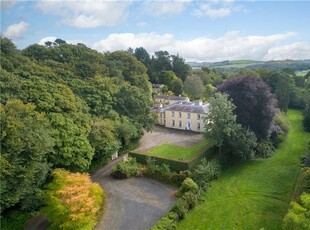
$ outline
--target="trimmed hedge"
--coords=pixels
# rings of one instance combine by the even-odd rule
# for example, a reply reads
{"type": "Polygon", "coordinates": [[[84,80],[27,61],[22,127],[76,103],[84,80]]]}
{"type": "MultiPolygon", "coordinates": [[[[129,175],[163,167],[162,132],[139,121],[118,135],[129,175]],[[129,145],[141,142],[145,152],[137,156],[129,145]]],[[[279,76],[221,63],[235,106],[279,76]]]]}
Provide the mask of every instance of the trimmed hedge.
{"type": "Polygon", "coordinates": [[[184,161],[174,160],[153,156],[145,155],[142,153],[133,152],[129,152],[129,156],[136,158],[137,162],[141,163],[142,164],[146,164],[147,157],[151,157],[155,159],[157,165],[165,164],[169,165],[171,170],[174,171],[178,172],[187,170],[191,170],[197,166],[200,162],[202,158],[206,158],[208,159],[212,156],[213,152],[213,148],[209,148],[211,149],[204,150],[194,159],[191,161],[184,161]]]}

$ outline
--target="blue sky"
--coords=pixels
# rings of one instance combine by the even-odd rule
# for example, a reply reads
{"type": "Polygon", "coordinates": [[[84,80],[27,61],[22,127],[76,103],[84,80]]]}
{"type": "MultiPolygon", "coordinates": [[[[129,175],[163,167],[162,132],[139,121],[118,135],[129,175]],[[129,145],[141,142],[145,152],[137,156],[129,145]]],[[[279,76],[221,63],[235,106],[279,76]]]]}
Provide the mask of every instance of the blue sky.
{"type": "Polygon", "coordinates": [[[219,0],[204,1],[182,0],[146,1],[107,1],[91,0],[85,1],[69,0],[5,1],[1,1],[1,35],[10,38],[21,49],[35,43],[44,44],[45,41],[60,38],[74,44],[79,42],[99,51],[125,50],[129,47],[145,47],[151,55],[156,50],[166,50],[172,54],[178,53],[188,61],[215,61],[244,59],[261,60],[310,59],[310,13],[310,1],[269,1],[253,0],[249,1],[219,0]]]}

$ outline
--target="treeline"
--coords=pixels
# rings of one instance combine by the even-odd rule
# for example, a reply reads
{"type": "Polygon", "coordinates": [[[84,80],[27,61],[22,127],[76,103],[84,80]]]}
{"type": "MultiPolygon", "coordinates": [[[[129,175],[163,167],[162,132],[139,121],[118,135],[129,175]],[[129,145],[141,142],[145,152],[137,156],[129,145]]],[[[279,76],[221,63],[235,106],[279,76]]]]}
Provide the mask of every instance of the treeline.
{"type": "Polygon", "coordinates": [[[22,50],[17,50],[15,46],[9,39],[1,38],[0,98],[1,148],[1,213],[11,207],[29,211],[34,210],[42,205],[40,194],[42,188],[49,178],[51,170],[57,168],[62,168],[75,172],[80,172],[95,169],[108,161],[113,153],[126,151],[135,148],[138,144],[144,129],[150,129],[154,123],[154,119],[150,115],[149,110],[152,105],[152,90],[147,73],[147,68],[130,53],[121,51],[103,54],[89,48],[82,44],[71,45],[60,39],[45,46],[34,44],[22,50]]]}

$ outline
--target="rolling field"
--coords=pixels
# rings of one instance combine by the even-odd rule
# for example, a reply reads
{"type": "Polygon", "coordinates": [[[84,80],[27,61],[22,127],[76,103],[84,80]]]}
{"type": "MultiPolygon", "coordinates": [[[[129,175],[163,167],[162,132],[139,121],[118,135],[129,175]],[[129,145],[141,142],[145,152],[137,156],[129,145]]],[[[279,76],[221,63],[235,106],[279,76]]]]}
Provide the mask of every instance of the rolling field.
{"type": "Polygon", "coordinates": [[[150,156],[154,156],[173,160],[181,160],[189,161],[195,158],[197,154],[199,154],[203,151],[209,147],[209,145],[207,140],[203,140],[193,146],[189,147],[178,146],[173,144],[169,144],[165,143],[160,145],[145,152],[143,154],[150,156]]]}
{"type": "Polygon", "coordinates": [[[281,229],[282,220],[287,211],[293,190],[300,171],[299,157],[305,154],[307,141],[310,137],[310,134],[303,131],[302,124],[302,112],[289,110],[288,115],[291,125],[291,129],[286,139],[278,149],[273,157],[268,159],[255,160],[237,165],[223,172],[220,178],[212,184],[211,188],[205,195],[205,201],[187,214],[185,220],[181,221],[177,228],[186,230],[191,229],[263,229],[281,229]]]}

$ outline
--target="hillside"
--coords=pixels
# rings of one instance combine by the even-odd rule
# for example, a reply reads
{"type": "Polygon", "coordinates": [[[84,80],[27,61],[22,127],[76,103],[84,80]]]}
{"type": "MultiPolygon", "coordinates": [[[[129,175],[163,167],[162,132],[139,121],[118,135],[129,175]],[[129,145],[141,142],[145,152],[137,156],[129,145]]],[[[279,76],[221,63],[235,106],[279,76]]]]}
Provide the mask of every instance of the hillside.
{"type": "Polygon", "coordinates": [[[239,71],[239,70],[244,68],[248,69],[265,68],[270,69],[277,70],[285,68],[290,68],[296,71],[306,70],[310,69],[310,60],[290,60],[268,61],[264,61],[242,60],[231,60],[233,61],[226,60],[228,61],[216,62],[204,62],[200,63],[194,62],[188,62],[188,64],[192,66],[193,69],[204,67],[219,69],[233,71],[239,71]]]}

